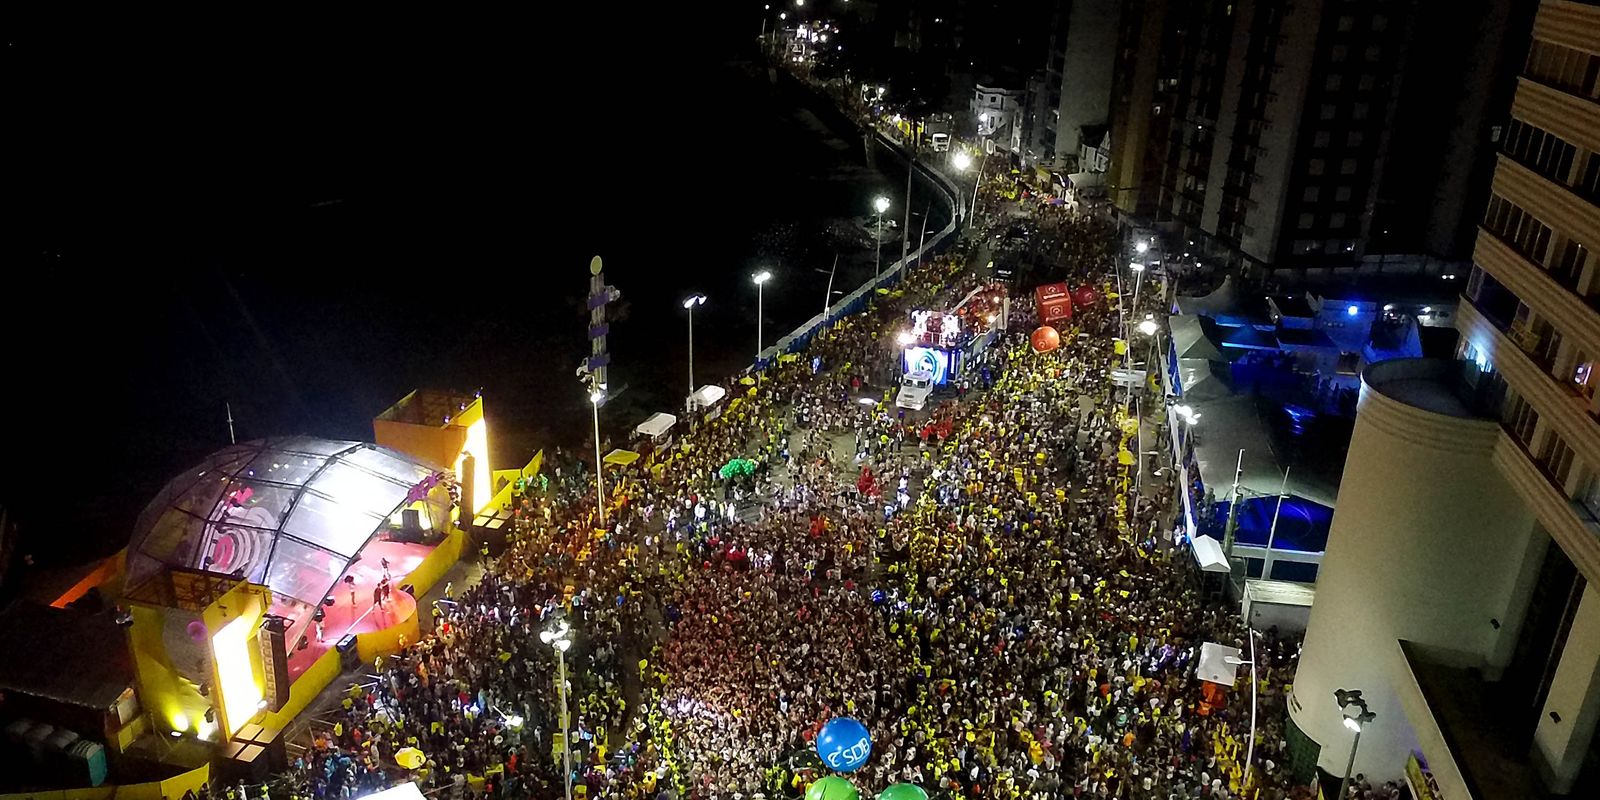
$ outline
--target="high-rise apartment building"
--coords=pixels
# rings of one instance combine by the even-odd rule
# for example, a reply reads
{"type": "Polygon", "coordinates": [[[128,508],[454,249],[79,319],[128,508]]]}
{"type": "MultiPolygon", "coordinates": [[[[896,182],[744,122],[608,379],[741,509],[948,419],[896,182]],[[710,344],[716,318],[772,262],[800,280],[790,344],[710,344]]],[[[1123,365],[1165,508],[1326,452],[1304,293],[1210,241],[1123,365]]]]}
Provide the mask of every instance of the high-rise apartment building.
{"type": "Polygon", "coordinates": [[[1470,240],[1455,227],[1463,204],[1472,208],[1487,179],[1497,95],[1495,77],[1508,42],[1515,42],[1519,16],[1514,0],[1133,0],[1122,15],[1112,104],[1113,154],[1109,191],[1120,211],[1180,229],[1213,255],[1271,270],[1358,267],[1369,254],[1415,250],[1439,259],[1466,259],[1470,240]],[[1406,113],[1431,98],[1442,113],[1406,113]]]}
{"type": "Polygon", "coordinates": [[[1291,747],[1336,775],[1342,772],[1360,731],[1354,769],[1378,780],[1402,777],[1414,756],[1429,769],[1446,797],[1600,796],[1600,750],[1594,737],[1600,710],[1600,408],[1594,371],[1600,350],[1600,208],[1600,3],[1542,0],[1532,24],[1532,39],[1501,134],[1488,199],[1477,229],[1471,273],[1457,318],[1461,339],[1455,362],[1394,361],[1368,367],[1336,513],[1291,701],[1291,747]],[[1338,690],[1360,690],[1375,718],[1360,723],[1338,690]]]}
{"type": "MultiPolygon", "coordinates": [[[[1109,119],[1117,31],[1124,0],[1058,0],[1052,14],[1049,43],[1043,72],[1034,79],[1029,105],[1029,124],[1023,156],[1026,160],[1073,171],[1085,168],[1077,160],[1085,141],[1084,131],[1102,132],[1109,119]]],[[[1100,142],[1089,141],[1091,148],[1100,142]]]]}

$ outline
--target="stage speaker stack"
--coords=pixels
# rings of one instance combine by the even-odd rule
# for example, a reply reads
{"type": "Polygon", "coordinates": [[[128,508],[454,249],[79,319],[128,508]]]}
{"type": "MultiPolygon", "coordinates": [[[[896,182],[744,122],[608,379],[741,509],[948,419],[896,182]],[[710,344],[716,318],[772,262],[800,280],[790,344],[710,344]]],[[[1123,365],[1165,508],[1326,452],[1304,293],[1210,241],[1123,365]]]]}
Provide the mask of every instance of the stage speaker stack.
{"type": "Polygon", "coordinates": [[[288,660],[286,638],[287,620],[279,616],[268,615],[258,635],[258,641],[263,669],[266,711],[277,712],[288,702],[291,684],[288,671],[288,660]]]}
{"type": "Polygon", "coordinates": [[[357,635],[348,633],[337,642],[336,647],[340,655],[341,668],[344,673],[361,668],[361,659],[357,645],[357,635]]]}
{"type": "Polygon", "coordinates": [[[461,484],[461,504],[458,516],[458,526],[470,535],[475,532],[475,509],[470,508],[473,504],[476,496],[475,477],[476,457],[471,454],[466,454],[463,458],[461,470],[458,476],[461,484]]]}
{"type": "Polygon", "coordinates": [[[399,538],[403,541],[410,543],[422,543],[424,534],[421,522],[419,509],[407,508],[402,511],[402,524],[399,538]]]}

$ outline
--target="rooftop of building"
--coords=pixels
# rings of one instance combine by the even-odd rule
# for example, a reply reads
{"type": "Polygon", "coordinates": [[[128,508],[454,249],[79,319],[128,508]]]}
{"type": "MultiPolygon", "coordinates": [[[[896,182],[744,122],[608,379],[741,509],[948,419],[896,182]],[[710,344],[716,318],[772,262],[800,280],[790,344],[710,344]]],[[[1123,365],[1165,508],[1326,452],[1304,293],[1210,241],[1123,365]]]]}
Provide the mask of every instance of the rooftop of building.
{"type": "Polygon", "coordinates": [[[9,652],[27,656],[0,659],[0,692],[37,697],[73,706],[102,710],[112,707],[135,678],[124,632],[109,613],[89,613],[21,600],[0,611],[0,641],[4,641],[9,652]]]}
{"type": "Polygon", "coordinates": [[[1385,396],[1413,407],[1456,418],[1473,419],[1482,417],[1474,407],[1464,382],[1459,378],[1455,362],[1434,358],[1409,358],[1384,361],[1370,365],[1363,373],[1363,383],[1385,396]]]}

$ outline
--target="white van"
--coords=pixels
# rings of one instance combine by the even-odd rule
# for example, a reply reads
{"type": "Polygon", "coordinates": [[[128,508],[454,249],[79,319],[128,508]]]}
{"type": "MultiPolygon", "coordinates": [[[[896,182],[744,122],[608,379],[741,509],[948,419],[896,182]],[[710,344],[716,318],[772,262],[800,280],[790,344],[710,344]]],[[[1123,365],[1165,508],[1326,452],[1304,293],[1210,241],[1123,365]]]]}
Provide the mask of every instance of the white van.
{"type": "Polygon", "coordinates": [[[933,389],[933,374],[927,370],[917,370],[903,375],[901,387],[896,398],[896,405],[901,408],[919,411],[924,409],[933,389]]]}

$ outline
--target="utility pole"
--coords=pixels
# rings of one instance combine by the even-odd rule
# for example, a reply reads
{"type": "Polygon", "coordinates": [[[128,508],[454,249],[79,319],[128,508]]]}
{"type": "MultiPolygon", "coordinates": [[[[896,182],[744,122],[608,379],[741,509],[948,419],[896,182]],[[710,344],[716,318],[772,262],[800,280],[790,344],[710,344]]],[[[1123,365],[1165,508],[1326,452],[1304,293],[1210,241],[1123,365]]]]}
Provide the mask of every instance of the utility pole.
{"type": "Polygon", "coordinates": [[[1242,477],[1242,462],[1245,450],[1240,448],[1234,480],[1230,494],[1230,506],[1228,518],[1225,526],[1223,548],[1231,569],[1232,565],[1233,548],[1237,523],[1240,498],[1240,481],[1242,477]]]}
{"type": "Polygon", "coordinates": [[[912,181],[914,174],[916,157],[914,149],[909,159],[905,201],[905,207],[904,222],[902,228],[902,257],[900,261],[903,269],[909,255],[909,226],[911,211],[911,201],[912,181]]]}
{"type": "Polygon", "coordinates": [[[1290,467],[1286,467],[1277,500],[1275,511],[1269,531],[1269,535],[1266,546],[1263,569],[1261,577],[1265,580],[1270,580],[1273,566],[1272,550],[1274,545],[1276,529],[1284,500],[1286,495],[1290,467]]]}
{"type": "Polygon", "coordinates": [[[932,201],[930,200],[927,208],[923,216],[921,231],[919,238],[919,246],[917,252],[917,265],[920,266],[920,261],[922,257],[925,244],[926,230],[931,213],[932,201]]]}
{"type": "Polygon", "coordinates": [[[832,267],[830,270],[829,278],[825,292],[824,304],[822,308],[822,313],[825,317],[831,305],[832,287],[836,273],[839,257],[836,252],[832,267]]]}
{"type": "Polygon", "coordinates": [[[227,423],[230,437],[230,445],[236,444],[234,425],[234,421],[231,415],[231,402],[225,402],[225,407],[227,419],[227,423]]]}

